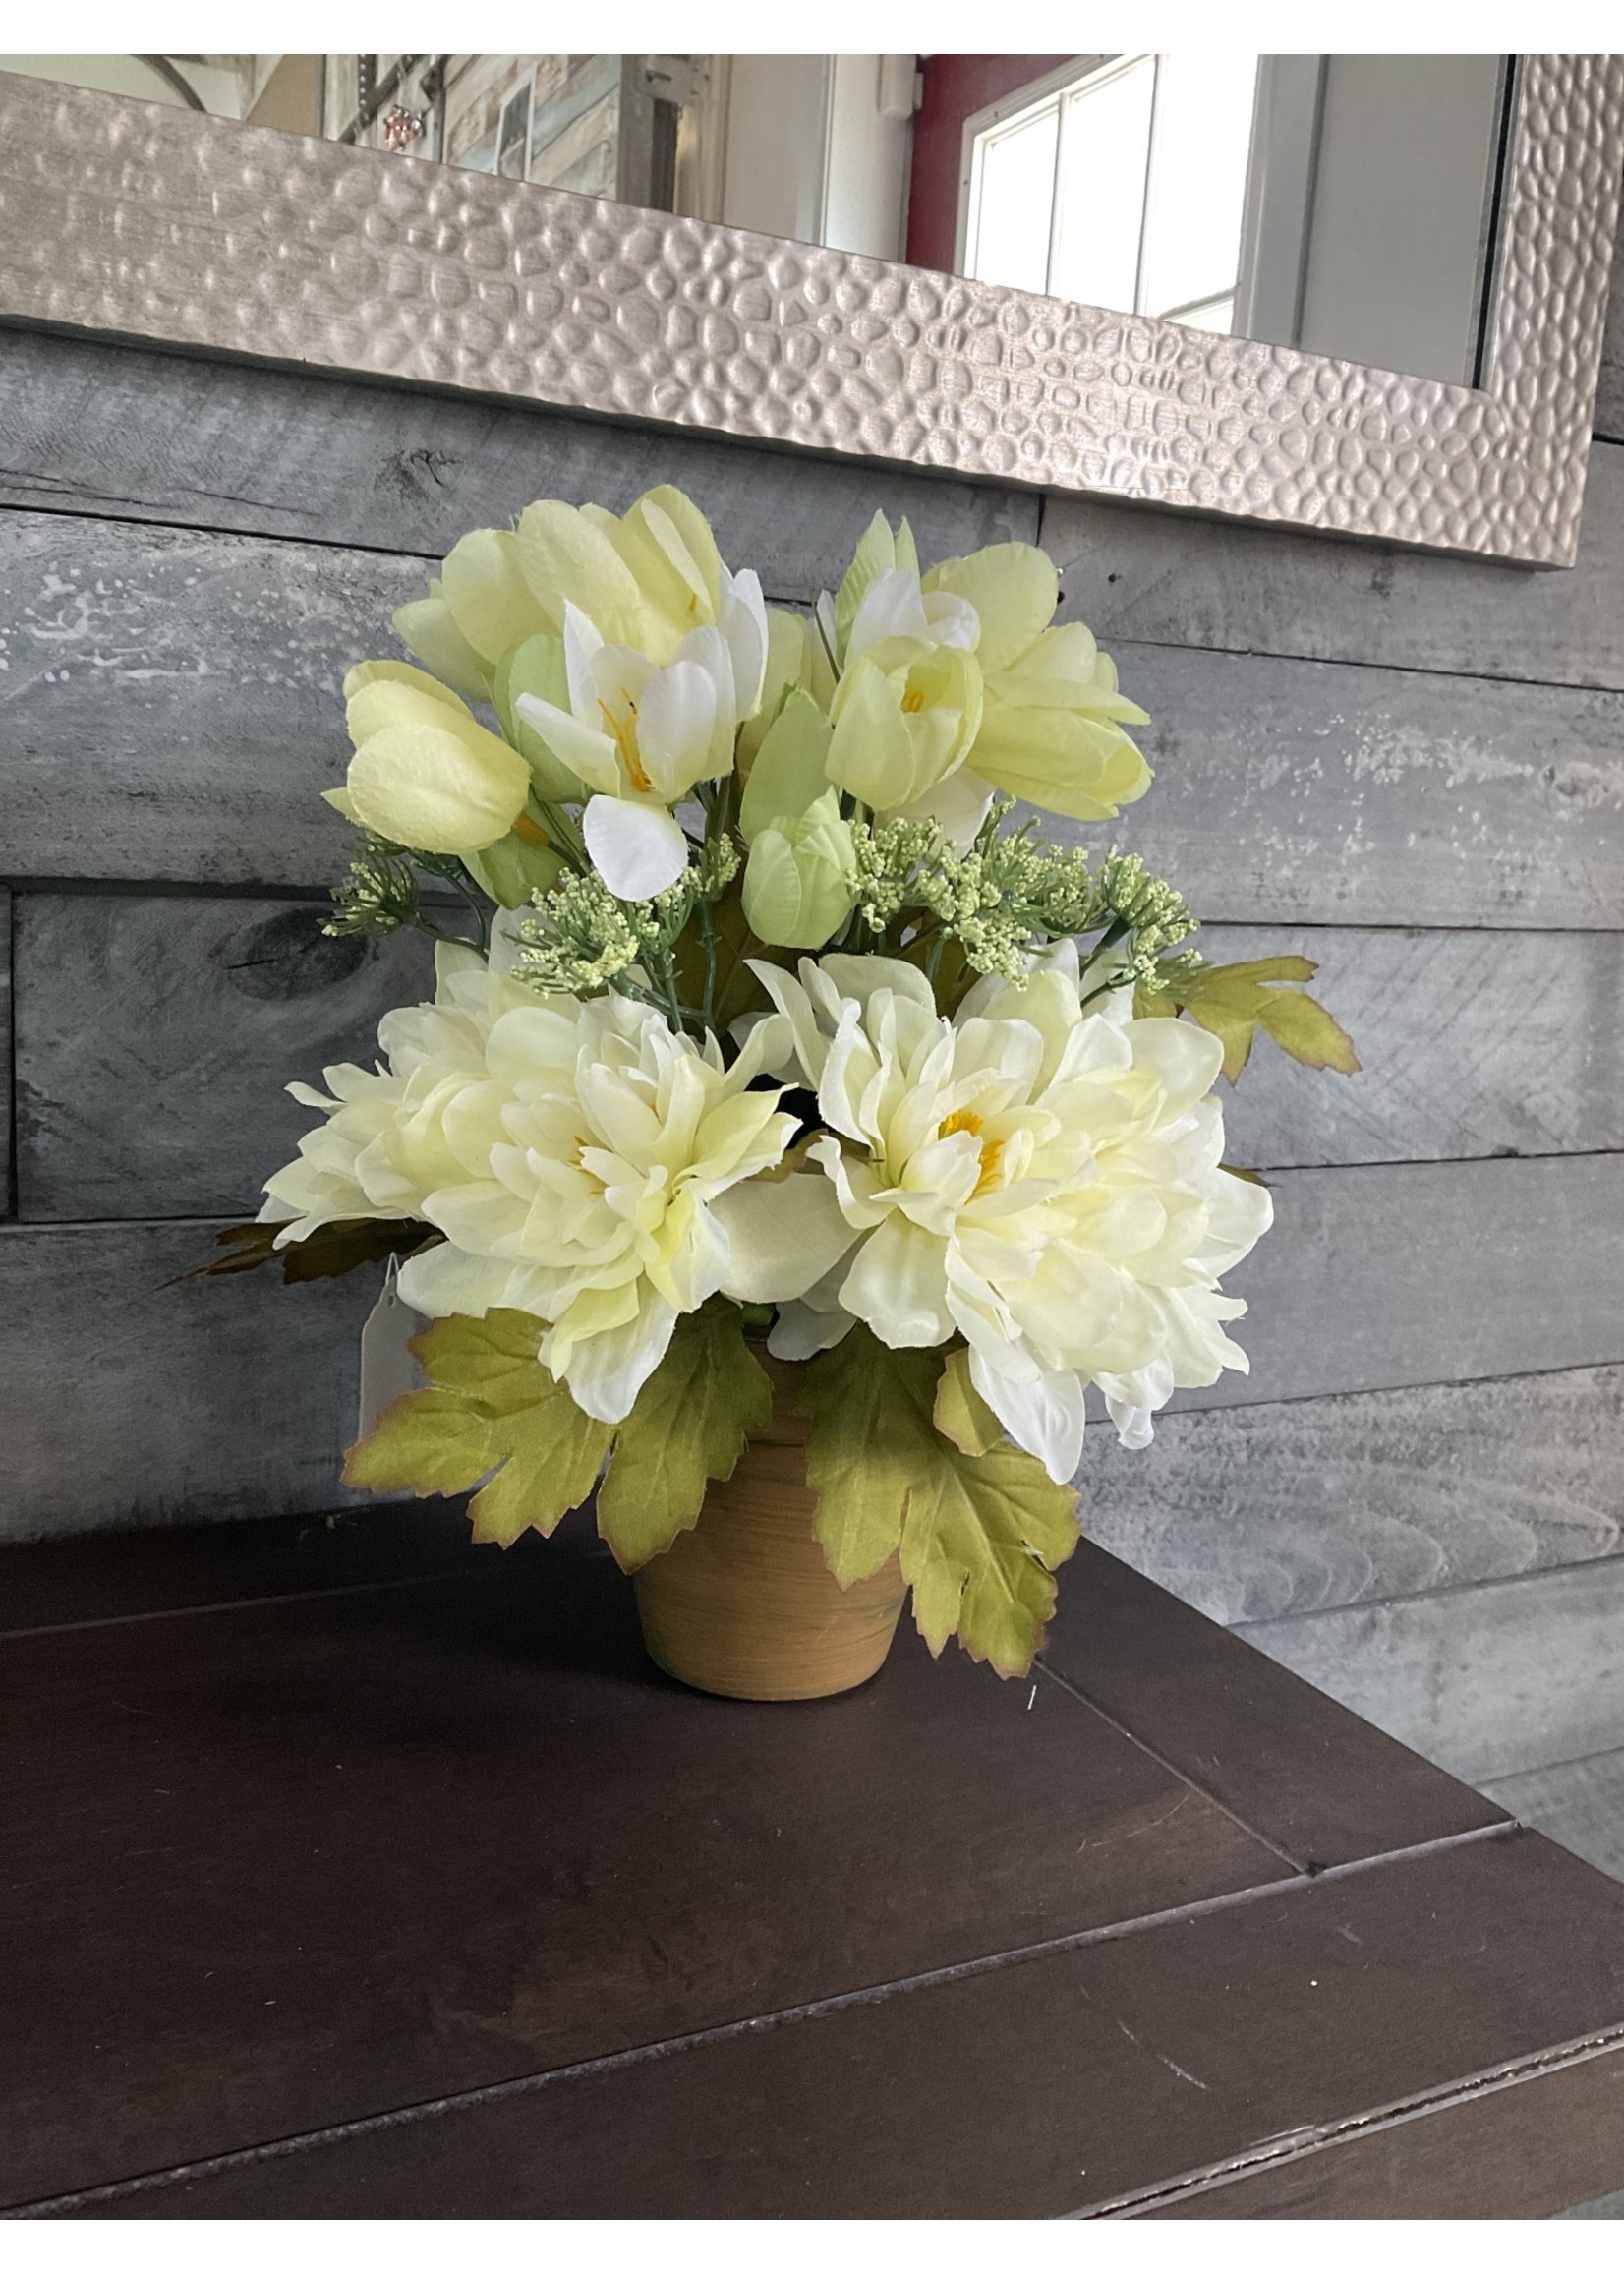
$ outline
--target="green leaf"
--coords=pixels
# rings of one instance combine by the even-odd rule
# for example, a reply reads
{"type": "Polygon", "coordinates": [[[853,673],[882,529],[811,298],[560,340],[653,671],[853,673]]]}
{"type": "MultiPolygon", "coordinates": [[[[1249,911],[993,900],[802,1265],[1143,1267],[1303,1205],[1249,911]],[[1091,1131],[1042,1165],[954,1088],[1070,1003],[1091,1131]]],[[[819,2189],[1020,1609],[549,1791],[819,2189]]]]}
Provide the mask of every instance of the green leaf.
{"type": "Polygon", "coordinates": [[[403,1219],[342,1219],[320,1226],[303,1241],[292,1243],[282,1252],[284,1284],[292,1284],[342,1275],[368,1264],[384,1261],[391,1255],[406,1256],[440,1243],[443,1236],[425,1222],[403,1219]]]}
{"type": "Polygon", "coordinates": [[[912,1589],[915,1622],[934,1655],[955,1632],[964,1650],[1008,1678],[1028,1670],[1056,1598],[1052,1572],[1075,1548],[1075,1493],[1054,1484],[1032,1456],[1003,1442],[974,1457],[948,1440],[932,1422],[944,1370],[939,1353],[929,1350],[891,1350],[861,1325],[808,1367],[803,1402],[813,1419],[807,1472],[819,1498],[817,1529],[833,1572],[843,1586],[877,1568],[899,1546],[903,1575],[912,1589]]]}
{"type": "Polygon", "coordinates": [[[1318,1002],[1303,992],[1272,993],[1259,1016],[1259,1022],[1281,1048],[1299,1062],[1317,1070],[1331,1070],[1350,1077],[1362,1067],[1350,1036],[1318,1002]]]}
{"type": "Polygon", "coordinates": [[[371,1433],[350,1449],[344,1464],[344,1482],[377,1491],[410,1489],[418,1495],[460,1493],[490,1478],[469,1505],[475,1540],[509,1545],[528,1528],[549,1535],[566,1513],[589,1497],[614,1434],[612,1428],[586,1415],[535,1355],[542,1324],[528,1313],[496,1310],[482,1319],[454,1316],[435,1322],[409,1346],[430,1377],[430,1386],[393,1401],[371,1433]]]}
{"type": "Polygon", "coordinates": [[[1223,1044],[1222,1073],[1233,1085],[1249,1061],[1257,1018],[1216,1002],[1198,1001],[1189,1007],[1194,1021],[1223,1044]]]}
{"type": "Polygon", "coordinates": [[[439,1242],[441,1236],[431,1226],[416,1219],[340,1219],[319,1226],[305,1239],[278,1251],[274,1242],[284,1223],[256,1221],[227,1227],[215,1234],[215,1245],[227,1253],[179,1275],[166,1285],[178,1285],[197,1277],[234,1275],[280,1259],[284,1283],[291,1284],[343,1274],[369,1263],[386,1260],[390,1254],[404,1255],[439,1242]]]}
{"type": "Polygon", "coordinates": [[[489,1437],[490,1418],[457,1392],[434,1386],[399,1397],[385,1409],[372,1432],[351,1447],[344,1458],[344,1483],[379,1493],[410,1489],[417,1497],[462,1493],[480,1483],[495,1464],[489,1437]]]}
{"type": "Polygon", "coordinates": [[[511,1414],[537,1402],[537,1370],[551,1378],[536,1357],[544,1323],[527,1312],[495,1309],[479,1319],[456,1315],[432,1322],[411,1339],[409,1346],[430,1380],[469,1400],[490,1416],[511,1414]]]}
{"type": "Polygon", "coordinates": [[[980,1457],[993,1448],[1004,1436],[1003,1426],[972,1384],[969,1372],[969,1352],[963,1347],[951,1352],[937,1388],[934,1406],[934,1427],[964,1454],[980,1457]]]}
{"type": "Polygon", "coordinates": [[[533,1403],[491,1420],[488,1434],[489,1447],[504,1464],[469,1504],[474,1541],[508,1546],[529,1528],[549,1537],[565,1515],[589,1499],[613,1437],[613,1428],[585,1414],[575,1403],[564,1383],[555,1381],[545,1367],[537,1366],[542,1391],[533,1403]]]}
{"type": "Polygon", "coordinates": [[[917,1430],[905,1413],[896,1374],[908,1368],[929,1370],[933,1399],[935,1363],[927,1352],[892,1352],[860,1324],[807,1366],[798,1402],[813,1421],[807,1450],[808,1481],[819,1497],[815,1528],[831,1570],[842,1588],[876,1571],[899,1549],[907,1503],[909,1461],[917,1443],[917,1430]]]}
{"type": "Polygon", "coordinates": [[[744,1340],[742,1315],[732,1303],[717,1301],[678,1320],[669,1348],[621,1427],[597,1504],[599,1530],[623,1571],[636,1570],[658,1555],[698,1519],[709,1481],[730,1477],[751,1431],[766,1428],[772,1412],[772,1383],[744,1340]]]}
{"type": "Polygon", "coordinates": [[[1232,1084],[1247,1063],[1258,1025],[1289,1055],[1311,1068],[1351,1075],[1361,1070],[1352,1039],[1323,1007],[1293,984],[1314,977],[1318,964],[1301,956],[1287,955],[1222,965],[1199,965],[1187,969],[1163,967],[1164,987],[1157,993],[1139,989],[1135,1006],[1137,1016],[1165,1016],[1183,1010],[1224,1044],[1223,1072],[1232,1084]]]}

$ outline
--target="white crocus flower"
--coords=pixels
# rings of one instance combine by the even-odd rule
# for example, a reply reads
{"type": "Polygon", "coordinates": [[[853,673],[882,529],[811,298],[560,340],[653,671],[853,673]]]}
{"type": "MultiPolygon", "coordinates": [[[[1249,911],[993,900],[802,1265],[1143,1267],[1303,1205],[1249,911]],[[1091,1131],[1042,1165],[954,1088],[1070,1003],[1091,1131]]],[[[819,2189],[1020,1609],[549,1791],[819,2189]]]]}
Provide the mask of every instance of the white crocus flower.
{"type": "Polygon", "coordinates": [[[938,1016],[928,983],[914,966],[878,958],[802,959],[798,980],[764,964],[754,967],[791,1025],[796,1066],[816,1090],[827,1133],[809,1148],[831,1182],[851,1245],[801,1301],[784,1304],[772,1346],[783,1356],[809,1356],[862,1319],[891,1347],[935,1346],[963,1335],[974,1384],[1014,1440],[1064,1482],[1080,1460],[1086,1384],[1098,1384],[1126,1441],[1144,1442],[1151,1413],[1179,1386],[1206,1386],[1247,1359],[1221,1328],[1247,1307],[1219,1293],[1219,1274],[1246,1254],[1271,1219],[1268,1194],[1222,1171],[1223,1116],[1210,1091],[1223,1055],[1215,1039],[1185,1023],[1086,1013],[1079,1004],[1074,947],[1020,988],[985,980],[951,1021],[938,1016]]]}
{"type": "MultiPolygon", "coordinates": [[[[734,736],[742,712],[734,645],[721,624],[698,626],[679,642],[670,661],[660,666],[638,648],[609,644],[575,604],[566,602],[563,637],[568,709],[529,693],[517,696],[514,711],[540,733],[551,751],[594,791],[583,812],[583,834],[594,864],[610,891],[621,900],[645,900],[677,881],[687,864],[687,839],[670,809],[700,783],[731,771],[734,736]]],[[[742,697],[752,708],[759,695],[766,640],[764,619],[759,647],[743,657],[755,676],[742,697]]]]}

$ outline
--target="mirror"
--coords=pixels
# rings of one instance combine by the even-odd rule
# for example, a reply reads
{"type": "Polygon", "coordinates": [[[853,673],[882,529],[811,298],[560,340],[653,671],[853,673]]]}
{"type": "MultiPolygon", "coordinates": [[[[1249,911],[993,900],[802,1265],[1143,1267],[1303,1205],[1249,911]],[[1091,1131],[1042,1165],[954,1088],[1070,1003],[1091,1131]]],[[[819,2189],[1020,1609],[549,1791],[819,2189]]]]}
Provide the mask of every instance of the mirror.
{"type": "Polygon", "coordinates": [[[1003,483],[1556,567],[1576,558],[1624,157],[1624,56],[1269,56],[1221,52],[1092,56],[135,56],[0,58],[0,323],[46,324],[182,351],[254,358],[1003,483]]]}
{"type": "Polygon", "coordinates": [[[656,56],[583,55],[0,57],[0,66],[243,119],[971,277],[983,282],[1455,383],[1478,384],[1486,337],[1495,218],[1513,81],[1510,58],[1491,55],[1265,55],[1224,51],[1102,56],[656,56]]]}

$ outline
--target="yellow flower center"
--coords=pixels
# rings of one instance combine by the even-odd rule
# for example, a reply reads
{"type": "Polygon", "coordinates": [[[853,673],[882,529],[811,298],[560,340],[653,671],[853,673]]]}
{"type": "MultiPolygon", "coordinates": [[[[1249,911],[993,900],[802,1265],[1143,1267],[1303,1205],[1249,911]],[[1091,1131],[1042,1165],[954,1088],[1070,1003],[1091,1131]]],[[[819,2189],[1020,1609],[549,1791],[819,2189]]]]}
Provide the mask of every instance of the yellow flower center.
{"type": "Polygon", "coordinates": [[[926,698],[923,691],[915,688],[911,688],[904,693],[899,707],[904,714],[917,714],[925,708],[926,698]]]}
{"type": "Polygon", "coordinates": [[[999,1181],[1004,1139],[989,1139],[982,1142],[978,1180],[970,1195],[972,1200],[981,1196],[994,1188],[999,1181]]]}
{"type": "MultiPolygon", "coordinates": [[[[998,1138],[982,1139],[980,1147],[980,1164],[978,1178],[970,1195],[972,1200],[993,1189],[998,1181],[1005,1140],[998,1138]]],[[[942,1139],[959,1133],[979,1137],[984,1125],[980,1117],[972,1109],[962,1108],[945,1117],[939,1125],[937,1136],[942,1139]]]]}
{"type": "Polygon", "coordinates": [[[636,740],[636,707],[627,690],[621,690],[626,714],[618,719],[603,700],[599,705],[608,730],[615,742],[628,776],[635,789],[644,794],[652,793],[654,786],[642,764],[636,740]]]}

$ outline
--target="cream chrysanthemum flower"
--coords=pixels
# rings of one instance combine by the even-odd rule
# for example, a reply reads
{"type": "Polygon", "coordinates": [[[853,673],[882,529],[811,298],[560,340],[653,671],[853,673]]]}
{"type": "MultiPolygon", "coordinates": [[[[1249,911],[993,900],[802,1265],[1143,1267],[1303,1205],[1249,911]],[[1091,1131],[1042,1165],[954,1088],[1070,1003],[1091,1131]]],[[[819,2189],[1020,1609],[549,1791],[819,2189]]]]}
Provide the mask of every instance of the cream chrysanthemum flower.
{"type": "Polygon", "coordinates": [[[1179,1386],[1205,1386],[1247,1361],[1221,1326],[1247,1307],[1219,1292],[1219,1275],[1247,1253],[1272,1217],[1268,1193],[1222,1171],[1222,1110],[1209,1094],[1221,1065],[1221,1045],[1190,1025],[1084,1011],[1079,1000],[1074,947],[1070,943],[1024,987],[983,980],[951,1022],[937,1014],[929,984],[914,966],[879,958],[803,959],[797,980],[764,965],[757,971],[793,1029],[795,1062],[816,1091],[827,1134],[810,1148],[832,1185],[849,1246],[805,1300],[783,1305],[773,1347],[789,1358],[829,1346],[859,1318],[892,1347],[935,1346],[963,1335],[974,1384],[1013,1439],[1066,1481],[1081,1459],[1085,1386],[1097,1383],[1126,1442],[1147,1442],[1151,1416],[1179,1386]]]}
{"type": "Polygon", "coordinates": [[[357,1218],[421,1218],[430,1192],[464,1173],[445,1139],[445,1115],[466,1089],[486,1079],[486,1049],[493,1023],[505,1010],[535,1001],[531,991],[491,968],[474,949],[446,943],[435,948],[436,991],[435,1002],[391,1010],[379,1023],[378,1042],[387,1062],[369,1071],[350,1063],[323,1069],[330,1096],[303,1083],[288,1084],[290,1095],[328,1118],[300,1141],[298,1158],[267,1181],[260,1221],[281,1223],[277,1247],[303,1240],[325,1223],[357,1218]]]}
{"type": "Polygon", "coordinates": [[[399,1278],[402,1298],[430,1315],[481,1315],[495,1308],[529,1311],[546,1324],[538,1354],[585,1411],[608,1423],[622,1420],[667,1348],[676,1319],[721,1291],[747,1297],[764,1269],[795,1277],[788,1254],[763,1254],[759,1213],[725,1205],[735,1187],[778,1165],[799,1125],[778,1109],[779,1091],[749,1087],[766,1057],[784,1046],[780,1022],[771,1020],[728,1070],[713,1037],[702,1047],[670,1031],[661,1015],[610,994],[582,1003],[560,997],[508,1010],[493,1025],[485,1051],[485,1080],[467,1091],[446,1119],[446,1137],[459,1166],[423,1203],[423,1213],[447,1239],[408,1261],[399,1278]]]}

